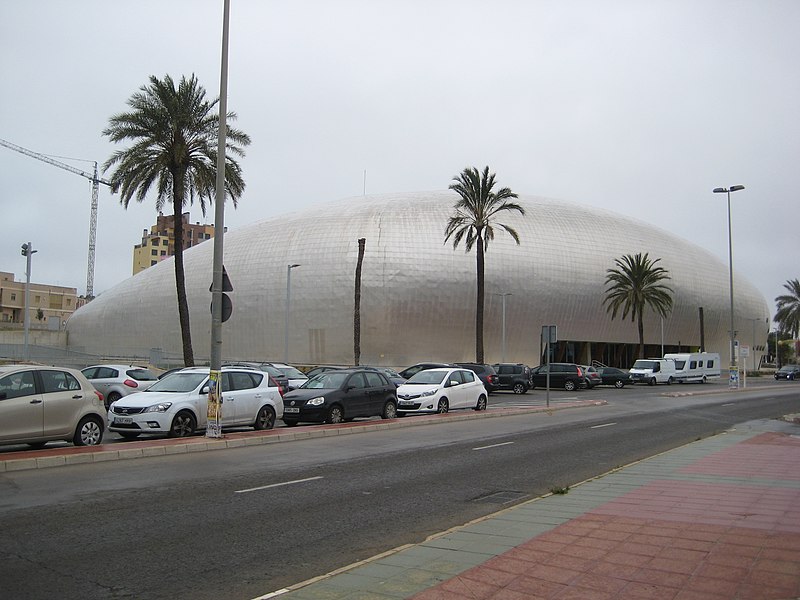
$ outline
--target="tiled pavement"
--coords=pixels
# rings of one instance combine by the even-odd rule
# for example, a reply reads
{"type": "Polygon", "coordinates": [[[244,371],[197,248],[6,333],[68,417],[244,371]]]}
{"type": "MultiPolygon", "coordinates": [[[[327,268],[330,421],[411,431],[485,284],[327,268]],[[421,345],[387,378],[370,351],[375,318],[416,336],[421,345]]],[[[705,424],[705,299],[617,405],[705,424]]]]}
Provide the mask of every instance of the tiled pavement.
{"type": "Polygon", "coordinates": [[[679,600],[781,599],[800,598],[800,441],[798,425],[777,421],[758,421],[736,430],[684,446],[577,485],[562,495],[551,495],[522,504],[432,538],[299,585],[262,596],[284,600],[384,600],[412,598],[416,600],[658,599],[679,600]]]}

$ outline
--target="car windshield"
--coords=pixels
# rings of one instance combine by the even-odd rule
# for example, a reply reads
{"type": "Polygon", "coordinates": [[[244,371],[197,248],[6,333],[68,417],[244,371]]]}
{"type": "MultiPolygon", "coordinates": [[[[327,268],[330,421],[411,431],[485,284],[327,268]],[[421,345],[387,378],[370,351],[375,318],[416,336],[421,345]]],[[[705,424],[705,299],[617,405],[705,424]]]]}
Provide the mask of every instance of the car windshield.
{"type": "Polygon", "coordinates": [[[441,384],[444,380],[448,372],[438,371],[424,370],[426,371],[421,371],[412,376],[407,382],[409,384],[441,384]]]}
{"type": "Polygon", "coordinates": [[[649,369],[651,370],[656,368],[657,364],[655,361],[642,360],[638,360],[634,362],[633,368],[638,369],[649,369]]]}
{"type": "Polygon", "coordinates": [[[176,393],[189,392],[195,389],[208,378],[208,373],[192,373],[177,372],[170,374],[158,381],[145,392],[171,392],[176,393]]]}
{"type": "Polygon", "coordinates": [[[350,373],[330,372],[325,372],[317,375],[307,381],[300,387],[306,389],[338,389],[343,385],[350,373]]]}
{"type": "Polygon", "coordinates": [[[280,372],[287,377],[293,379],[304,379],[308,377],[303,373],[297,369],[293,367],[276,367],[280,372]]]}

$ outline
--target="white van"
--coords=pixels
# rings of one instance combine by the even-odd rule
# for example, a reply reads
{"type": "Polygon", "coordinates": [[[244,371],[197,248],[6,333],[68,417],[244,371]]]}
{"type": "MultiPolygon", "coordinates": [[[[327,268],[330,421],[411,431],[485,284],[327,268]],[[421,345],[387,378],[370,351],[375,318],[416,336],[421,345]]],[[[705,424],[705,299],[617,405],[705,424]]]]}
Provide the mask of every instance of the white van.
{"type": "Polygon", "coordinates": [[[629,372],[634,383],[646,383],[649,385],[655,385],[658,383],[663,383],[670,384],[677,380],[676,375],[675,361],[670,358],[637,359],[629,372]]]}
{"type": "Polygon", "coordinates": [[[704,353],[671,353],[665,354],[665,358],[670,358],[674,360],[676,371],[675,379],[680,383],[687,382],[697,382],[704,383],[709,379],[720,378],[720,355],[717,353],[704,353]]]}

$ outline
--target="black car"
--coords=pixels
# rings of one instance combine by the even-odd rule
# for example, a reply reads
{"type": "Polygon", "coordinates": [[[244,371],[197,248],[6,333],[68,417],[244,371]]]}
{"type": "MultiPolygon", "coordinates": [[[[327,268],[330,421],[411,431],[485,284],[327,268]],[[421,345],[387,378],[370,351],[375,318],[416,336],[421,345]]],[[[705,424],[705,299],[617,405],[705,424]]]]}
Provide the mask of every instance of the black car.
{"type": "Polygon", "coordinates": [[[612,385],[617,388],[622,388],[627,384],[633,384],[633,380],[629,372],[624,370],[612,367],[600,367],[597,370],[600,375],[602,385],[612,385]]]}
{"type": "Polygon", "coordinates": [[[473,371],[480,379],[482,381],[487,392],[489,394],[499,389],[499,380],[497,374],[492,366],[487,364],[467,363],[455,363],[455,365],[473,371]]]}
{"type": "Polygon", "coordinates": [[[582,368],[578,365],[573,363],[552,363],[550,364],[537,367],[533,372],[532,379],[534,387],[546,388],[548,370],[550,373],[550,389],[557,388],[562,388],[568,391],[586,388],[587,384],[582,368]]]}
{"type": "Polygon", "coordinates": [[[283,421],[288,426],[295,426],[298,422],[339,423],[359,417],[380,416],[385,419],[395,418],[397,414],[397,404],[396,387],[383,373],[370,369],[354,368],[324,372],[313,377],[300,387],[286,394],[283,399],[284,407],[283,421]]]}
{"type": "Polygon", "coordinates": [[[406,379],[410,378],[419,371],[435,368],[443,368],[455,366],[454,365],[447,363],[423,362],[425,363],[418,363],[407,368],[399,372],[400,376],[406,379]]]}
{"type": "Polygon", "coordinates": [[[519,363],[500,363],[492,365],[498,377],[498,389],[503,390],[511,390],[516,394],[523,394],[527,392],[531,386],[531,372],[529,366],[519,363]]]}
{"type": "Polygon", "coordinates": [[[800,380],[800,366],[796,365],[785,365],[774,373],[774,378],[777,380],[783,379],[788,380],[800,380]]]}

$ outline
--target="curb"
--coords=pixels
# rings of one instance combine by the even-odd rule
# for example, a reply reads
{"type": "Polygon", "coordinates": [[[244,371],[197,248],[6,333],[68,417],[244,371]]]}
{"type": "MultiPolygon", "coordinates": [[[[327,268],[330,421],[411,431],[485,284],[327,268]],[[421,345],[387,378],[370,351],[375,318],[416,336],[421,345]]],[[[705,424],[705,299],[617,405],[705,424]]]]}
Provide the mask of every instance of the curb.
{"type": "Polygon", "coordinates": [[[383,421],[295,427],[289,433],[283,428],[264,431],[253,431],[224,434],[221,439],[198,437],[183,439],[169,439],[159,438],[114,444],[120,448],[111,449],[111,444],[88,447],[65,447],[0,454],[0,473],[82,464],[209,451],[295,441],[435,424],[439,424],[444,420],[454,422],[485,418],[492,418],[532,413],[548,413],[568,409],[607,405],[606,400],[593,400],[527,408],[503,408],[489,411],[410,416],[383,421]]]}

